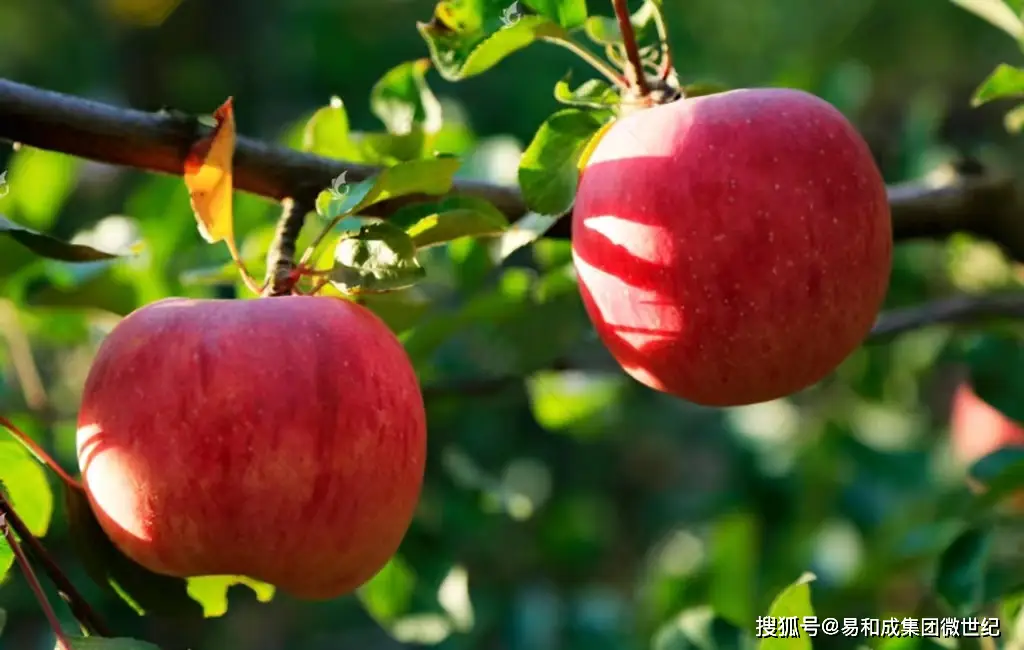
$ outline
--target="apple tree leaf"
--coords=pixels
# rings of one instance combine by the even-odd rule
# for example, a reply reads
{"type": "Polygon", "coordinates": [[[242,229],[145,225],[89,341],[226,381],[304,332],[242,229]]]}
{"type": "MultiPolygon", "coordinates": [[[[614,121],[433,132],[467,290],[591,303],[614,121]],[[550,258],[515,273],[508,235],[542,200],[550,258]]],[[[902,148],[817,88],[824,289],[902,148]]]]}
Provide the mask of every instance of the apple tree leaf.
{"type": "MultiPolygon", "coordinates": [[[[39,536],[45,535],[52,519],[54,499],[42,465],[17,442],[6,437],[6,432],[2,432],[6,439],[0,439],[0,487],[12,506],[33,534],[39,536]]],[[[14,562],[14,554],[6,543],[0,542],[0,578],[8,571],[14,562]]]]}
{"type": "Polygon", "coordinates": [[[330,281],[340,291],[350,293],[386,291],[409,287],[426,275],[416,257],[416,247],[411,237],[400,228],[387,222],[379,222],[363,226],[355,233],[346,233],[339,239],[335,249],[334,264],[330,272],[330,281]]]}
{"type": "Polygon", "coordinates": [[[202,138],[191,147],[184,164],[184,181],[189,192],[191,203],[199,231],[204,240],[209,243],[225,241],[233,247],[233,161],[236,133],[232,99],[228,98],[213,114],[216,125],[210,133],[202,138]]]}
{"type": "Polygon", "coordinates": [[[969,476],[985,487],[984,491],[975,498],[969,507],[972,513],[984,513],[992,506],[1007,498],[1019,495],[1024,488],[1024,448],[1011,446],[1000,449],[977,460],[969,469],[969,476]]]}
{"type": "Polygon", "coordinates": [[[554,215],[566,213],[573,204],[578,183],[580,162],[592,139],[613,116],[610,112],[603,111],[597,112],[568,108],[555,113],[542,124],[521,158],[518,173],[519,183],[525,202],[530,210],[544,215],[554,215]]]}
{"type": "Polygon", "coordinates": [[[154,573],[132,561],[116,548],[99,524],[84,492],[80,489],[65,486],[64,493],[70,536],[73,546],[90,578],[101,587],[115,593],[140,615],[150,615],[193,618],[202,618],[204,607],[189,597],[187,581],[154,573]]]}
{"type": "MultiPolygon", "coordinates": [[[[144,641],[128,638],[84,637],[80,636],[66,635],[72,650],[161,650],[158,646],[152,644],[144,641]]],[[[57,644],[56,648],[62,647],[57,644]]]]}
{"type": "Polygon", "coordinates": [[[525,0],[525,5],[540,15],[545,17],[567,30],[572,30],[581,27],[587,19],[587,7],[586,0],[525,0]]]}
{"type": "Polygon", "coordinates": [[[1024,401],[1020,397],[1024,392],[1024,343],[1015,334],[1006,332],[977,334],[966,339],[962,344],[962,357],[968,368],[969,374],[969,382],[978,397],[1011,419],[1024,425],[1024,401]]]}
{"type": "Polygon", "coordinates": [[[259,602],[266,603],[271,601],[276,591],[275,586],[243,576],[201,576],[187,579],[187,592],[191,598],[202,605],[204,616],[208,618],[220,617],[228,611],[228,592],[234,585],[248,587],[256,596],[259,602]]]}
{"type": "Polygon", "coordinates": [[[1024,104],[1015,107],[1007,112],[1004,117],[1004,126],[1008,132],[1016,134],[1021,132],[1024,127],[1024,104]]]}
{"type": "MultiPolygon", "coordinates": [[[[771,605],[768,615],[774,619],[796,617],[801,620],[805,617],[814,616],[814,611],[811,599],[810,583],[817,579],[813,573],[806,573],[800,578],[780,592],[771,605]]],[[[768,637],[761,639],[758,650],[812,650],[812,644],[810,638],[804,633],[794,637],[781,638],[775,637],[768,637]]]]}
{"type": "Polygon", "coordinates": [[[443,0],[436,5],[433,18],[429,22],[416,24],[427,45],[433,63],[444,79],[456,81],[481,74],[508,56],[541,38],[563,38],[568,35],[565,29],[545,16],[526,13],[520,1],[509,3],[504,0],[443,0]]]}
{"type": "Polygon", "coordinates": [[[585,108],[610,108],[618,105],[621,99],[617,91],[606,81],[598,79],[591,79],[578,86],[574,91],[569,84],[569,78],[567,77],[557,83],[554,90],[555,99],[566,105],[585,108]]]}
{"type": "Polygon", "coordinates": [[[962,616],[976,614],[985,600],[985,582],[989,557],[992,545],[992,532],[986,528],[971,528],[960,534],[946,549],[940,557],[935,582],[935,590],[951,608],[962,616]]]}
{"type": "Polygon", "coordinates": [[[752,650],[755,646],[753,637],[748,631],[715,614],[711,607],[696,607],[682,612],[660,628],[655,634],[652,641],[652,650],[752,650]]]}
{"type": "Polygon", "coordinates": [[[35,231],[20,225],[0,216],[0,236],[4,236],[24,247],[41,257],[68,262],[87,262],[116,259],[119,255],[98,250],[89,246],[78,244],[69,243],[35,231]]]}
{"type": "Polygon", "coordinates": [[[997,99],[1024,96],[1024,69],[1009,65],[1004,63],[999,65],[982,83],[975,92],[972,98],[972,105],[976,107],[997,99]]]}
{"type": "Polygon", "coordinates": [[[427,133],[436,133],[442,126],[442,106],[427,84],[425,75],[432,65],[429,59],[420,59],[401,64],[387,71],[373,87],[370,97],[371,110],[385,125],[389,133],[399,135],[410,133],[416,128],[420,128],[427,133]]]}
{"type": "Polygon", "coordinates": [[[546,215],[530,212],[519,219],[501,235],[498,246],[498,255],[500,260],[505,260],[516,251],[543,237],[546,232],[552,228],[561,217],[560,215],[546,215]]]}
{"type": "MultiPolygon", "coordinates": [[[[602,46],[623,46],[622,34],[616,19],[605,16],[589,16],[582,25],[587,37],[596,44],[602,46]]],[[[647,0],[630,16],[638,45],[657,41],[658,37],[657,26],[657,19],[660,8],[656,3],[647,0]]]]}
{"type": "Polygon", "coordinates": [[[413,194],[442,195],[450,191],[455,173],[461,163],[454,157],[440,156],[432,159],[404,162],[384,169],[367,179],[351,185],[346,185],[344,175],[335,180],[335,186],[330,190],[321,193],[317,201],[317,212],[325,218],[332,219],[343,215],[354,214],[376,203],[413,194]]]}
{"type": "Polygon", "coordinates": [[[1024,25],[1019,14],[1019,10],[1015,11],[1005,0],[951,0],[957,5],[971,12],[1007,33],[1015,39],[1020,40],[1024,37],[1024,25]]]}
{"type": "Polygon", "coordinates": [[[448,197],[437,203],[419,204],[405,207],[394,214],[388,221],[395,226],[405,229],[406,233],[411,237],[416,248],[420,249],[441,244],[464,237],[478,237],[499,235],[508,228],[508,222],[504,215],[489,201],[476,197],[456,195],[448,197]]]}
{"type": "Polygon", "coordinates": [[[341,98],[336,96],[331,98],[329,105],[318,109],[307,122],[303,130],[302,149],[313,154],[342,160],[361,161],[360,150],[351,137],[349,121],[344,103],[341,98]]]}

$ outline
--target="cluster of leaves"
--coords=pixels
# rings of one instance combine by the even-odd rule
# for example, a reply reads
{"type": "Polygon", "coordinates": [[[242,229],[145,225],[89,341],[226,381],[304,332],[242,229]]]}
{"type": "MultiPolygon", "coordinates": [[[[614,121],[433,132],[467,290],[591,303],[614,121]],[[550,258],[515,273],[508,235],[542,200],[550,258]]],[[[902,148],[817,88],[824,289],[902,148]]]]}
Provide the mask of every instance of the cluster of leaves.
{"type": "MultiPolygon", "coordinates": [[[[974,13],[1011,36],[1020,46],[1024,48],[1024,3],[1019,0],[952,0],[957,4],[974,13]]],[[[1003,62],[985,79],[975,92],[972,102],[975,107],[996,100],[1024,97],[1024,69],[1003,62]]],[[[1024,104],[1009,111],[1005,117],[1005,126],[1010,132],[1019,133],[1024,126],[1024,104]]]]}

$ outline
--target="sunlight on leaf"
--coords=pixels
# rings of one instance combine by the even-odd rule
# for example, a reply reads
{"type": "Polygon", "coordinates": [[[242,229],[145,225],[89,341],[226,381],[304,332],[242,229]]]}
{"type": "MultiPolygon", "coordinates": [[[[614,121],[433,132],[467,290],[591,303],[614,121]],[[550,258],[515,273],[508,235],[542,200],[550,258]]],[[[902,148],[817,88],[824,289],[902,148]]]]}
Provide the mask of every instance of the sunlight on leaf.
{"type": "Polygon", "coordinates": [[[416,127],[420,127],[427,133],[436,133],[442,126],[442,106],[427,84],[425,75],[432,65],[429,59],[420,59],[401,64],[386,72],[372,89],[370,98],[371,110],[386,126],[389,133],[397,135],[409,134],[416,127]]]}
{"type": "Polygon", "coordinates": [[[1001,63],[979,87],[972,98],[972,105],[976,107],[993,100],[1020,96],[1024,95],[1024,69],[1001,63]]]}
{"type": "Polygon", "coordinates": [[[256,596],[259,602],[266,603],[271,601],[275,593],[275,586],[243,576],[204,576],[200,577],[189,578],[187,590],[190,597],[202,605],[204,612],[204,617],[209,618],[221,617],[228,611],[228,593],[231,587],[238,585],[248,587],[256,596]]]}
{"type": "Polygon", "coordinates": [[[336,188],[331,192],[318,198],[317,212],[328,219],[347,214],[354,214],[374,204],[391,199],[414,194],[443,195],[450,191],[460,161],[453,157],[442,156],[433,159],[404,162],[384,169],[370,178],[355,184],[336,188]]]}
{"type": "MultiPolygon", "coordinates": [[[[39,536],[45,535],[51,522],[54,505],[53,495],[42,465],[17,442],[9,439],[7,431],[1,431],[0,436],[0,483],[15,510],[32,533],[39,536]]],[[[0,542],[0,577],[13,565],[14,557],[10,548],[6,543],[0,542]]]]}
{"type": "Polygon", "coordinates": [[[953,3],[971,12],[1007,33],[1014,38],[1019,40],[1024,38],[1024,24],[1019,16],[1002,0],[952,0],[953,3]]]}
{"type": "Polygon", "coordinates": [[[442,202],[409,206],[398,211],[388,221],[392,224],[405,229],[418,249],[442,244],[463,237],[479,237],[499,235],[508,228],[508,222],[502,213],[491,203],[484,199],[468,196],[448,196],[442,202]]]}
{"type": "Polygon", "coordinates": [[[381,222],[361,227],[357,233],[344,235],[339,239],[335,251],[335,262],[330,274],[331,283],[343,292],[382,291],[394,290],[411,286],[424,276],[425,272],[416,258],[416,248],[411,238],[401,229],[386,222],[381,222]]]}
{"type": "MultiPolygon", "coordinates": [[[[781,592],[774,600],[768,614],[773,620],[796,618],[798,625],[805,617],[814,616],[814,611],[811,600],[810,583],[817,579],[813,573],[806,573],[781,592]]],[[[808,635],[798,628],[796,636],[782,637],[770,637],[762,638],[758,650],[812,650],[812,644],[808,635]]]]}
{"type": "Polygon", "coordinates": [[[343,102],[340,97],[331,97],[330,104],[317,110],[304,126],[302,138],[302,149],[313,154],[342,160],[359,161],[359,149],[351,137],[347,113],[343,102]]]}

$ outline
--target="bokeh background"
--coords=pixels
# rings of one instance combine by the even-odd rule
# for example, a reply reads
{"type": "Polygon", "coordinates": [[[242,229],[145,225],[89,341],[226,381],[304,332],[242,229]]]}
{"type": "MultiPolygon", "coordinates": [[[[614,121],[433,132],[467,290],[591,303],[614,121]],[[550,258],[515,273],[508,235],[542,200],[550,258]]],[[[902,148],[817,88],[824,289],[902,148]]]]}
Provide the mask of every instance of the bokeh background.
{"type": "MultiPolygon", "coordinates": [[[[690,646],[663,631],[711,612],[749,631],[780,589],[810,570],[818,616],[908,616],[938,608],[933,587],[938,556],[959,529],[955,506],[967,500],[963,465],[949,453],[948,403],[961,370],[940,361],[958,332],[948,327],[927,328],[860,349],[826,382],[792,399],[728,410],[702,409],[646,390],[614,369],[591,332],[571,278],[567,241],[543,241],[499,269],[482,242],[459,241],[431,253],[424,302],[388,321],[405,337],[427,391],[430,426],[429,475],[418,517],[398,557],[361,594],[318,605],[279,598],[263,604],[244,586],[231,590],[229,614],[200,621],[146,620],[89,581],[73,554],[59,496],[46,543],[117,632],[199,650],[376,650],[422,646],[491,650],[589,650],[690,646]]],[[[0,0],[0,77],[124,106],[208,113],[232,95],[240,134],[296,145],[304,121],[335,94],[343,99],[355,130],[381,130],[366,101],[373,83],[392,66],[428,54],[414,24],[431,16],[430,0],[0,0]]],[[[1012,39],[946,0],[665,0],[676,63],[683,78],[741,85],[784,85],[808,89],[834,103],[863,130],[889,183],[919,179],[964,155],[1016,173],[1022,161],[1020,142],[1003,128],[1004,103],[972,109],[969,95],[996,64],[1023,58],[1012,39]]],[[[73,470],[75,419],[82,382],[99,340],[121,314],[166,295],[234,295],[234,284],[215,284],[196,269],[218,268],[229,259],[222,246],[206,246],[198,235],[181,179],[107,167],[48,152],[3,148],[0,158],[11,191],[0,200],[0,213],[26,226],[113,249],[143,237],[148,251],[133,263],[75,266],[26,259],[14,243],[0,241],[0,409],[73,470]]],[[[579,81],[589,70],[563,50],[540,43],[512,56],[488,74],[456,84],[427,77],[446,108],[448,146],[466,156],[463,176],[514,184],[518,155],[555,104],[551,88],[572,67],[579,81]]],[[[1019,284],[1012,264],[993,244],[958,235],[947,241],[902,243],[897,252],[888,306],[908,305],[955,291],[985,291],[1019,284]]],[[[7,622],[0,644],[4,650],[51,649],[53,639],[21,575],[13,570],[0,587],[7,622]]],[[[236,223],[240,244],[257,269],[279,210],[267,200],[236,194],[236,223]]],[[[821,647],[876,645],[878,640],[834,638],[821,647]]],[[[1017,608],[1009,601],[998,614],[1008,635],[1017,608]]],[[[589,0],[591,13],[611,13],[606,1],[589,0]]],[[[1020,547],[1009,538],[1009,572],[1020,547]]],[[[5,439],[0,454],[16,453],[5,439]]]]}

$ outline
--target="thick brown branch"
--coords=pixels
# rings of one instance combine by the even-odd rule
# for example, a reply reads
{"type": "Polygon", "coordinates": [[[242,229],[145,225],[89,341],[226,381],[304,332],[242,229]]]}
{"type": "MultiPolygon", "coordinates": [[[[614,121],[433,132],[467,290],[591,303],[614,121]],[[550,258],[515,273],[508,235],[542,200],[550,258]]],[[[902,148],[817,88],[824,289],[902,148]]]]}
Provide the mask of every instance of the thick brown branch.
{"type": "MultiPolygon", "coordinates": [[[[106,163],[171,174],[181,174],[184,158],[196,136],[206,129],[194,121],[170,114],[138,112],[0,79],[0,138],[106,163]]],[[[962,230],[998,241],[1015,259],[1024,261],[1024,205],[1011,179],[985,176],[954,176],[937,185],[907,184],[890,187],[895,239],[940,238],[962,230]]],[[[287,197],[304,198],[296,195],[308,188],[325,188],[344,171],[350,181],[362,180],[376,171],[374,167],[338,161],[239,136],[234,161],[234,183],[238,189],[280,201],[287,197]]],[[[512,221],[527,213],[518,190],[476,181],[457,181],[454,191],[488,199],[512,221]]],[[[546,235],[563,239],[569,235],[570,219],[562,219],[546,235]]],[[[425,197],[410,197],[383,204],[378,212],[384,217],[399,206],[425,197]]]]}

